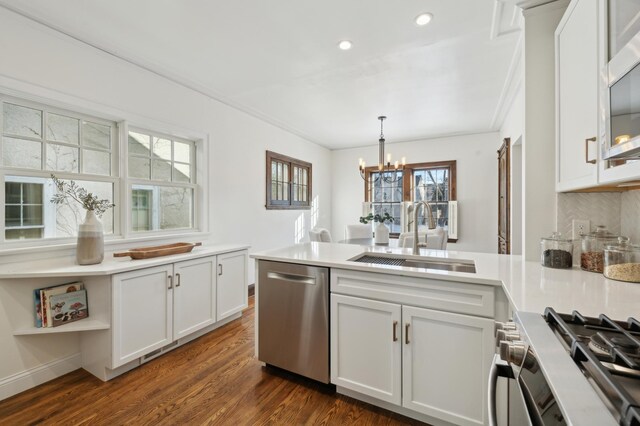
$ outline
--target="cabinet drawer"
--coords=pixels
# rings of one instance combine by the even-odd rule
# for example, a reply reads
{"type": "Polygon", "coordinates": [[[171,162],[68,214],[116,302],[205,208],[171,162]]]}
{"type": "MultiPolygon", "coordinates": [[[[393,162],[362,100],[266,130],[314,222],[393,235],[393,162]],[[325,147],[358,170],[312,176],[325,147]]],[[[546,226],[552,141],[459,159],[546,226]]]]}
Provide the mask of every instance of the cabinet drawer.
{"type": "Polygon", "coordinates": [[[384,301],[453,312],[489,317],[493,317],[495,313],[495,302],[494,287],[480,284],[473,284],[441,280],[410,277],[337,269],[331,269],[331,292],[354,296],[371,298],[384,301]]]}

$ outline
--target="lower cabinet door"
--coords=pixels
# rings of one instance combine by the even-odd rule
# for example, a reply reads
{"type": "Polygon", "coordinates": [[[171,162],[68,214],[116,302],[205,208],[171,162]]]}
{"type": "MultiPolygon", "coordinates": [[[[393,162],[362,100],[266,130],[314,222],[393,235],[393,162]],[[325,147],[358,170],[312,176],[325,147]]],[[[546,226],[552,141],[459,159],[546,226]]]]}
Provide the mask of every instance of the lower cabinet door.
{"type": "Polygon", "coordinates": [[[399,405],[401,404],[401,334],[400,325],[401,309],[400,305],[353,297],[331,294],[331,383],[385,401],[399,405]]]}
{"type": "Polygon", "coordinates": [[[248,252],[245,250],[218,255],[217,259],[218,263],[217,268],[217,321],[241,311],[248,306],[248,279],[247,274],[248,252]]]}
{"type": "Polygon", "coordinates": [[[113,275],[112,281],[113,290],[112,295],[113,314],[112,319],[112,351],[112,368],[117,367],[171,343],[173,339],[172,327],[173,277],[172,279],[173,268],[172,264],[113,275]]]}
{"type": "Polygon", "coordinates": [[[174,264],[174,314],[173,335],[174,339],[178,339],[216,322],[216,277],[215,273],[216,263],[216,256],[202,258],[181,262],[174,264]]]}
{"type": "Polygon", "coordinates": [[[482,425],[487,423],[487,387],[488,374],[494,351],[493,346],[493,327],[494,321],[489,319],[412,307],[402,306],[403,328],[403,397],[402,406],[459,425],[482,425]]]}

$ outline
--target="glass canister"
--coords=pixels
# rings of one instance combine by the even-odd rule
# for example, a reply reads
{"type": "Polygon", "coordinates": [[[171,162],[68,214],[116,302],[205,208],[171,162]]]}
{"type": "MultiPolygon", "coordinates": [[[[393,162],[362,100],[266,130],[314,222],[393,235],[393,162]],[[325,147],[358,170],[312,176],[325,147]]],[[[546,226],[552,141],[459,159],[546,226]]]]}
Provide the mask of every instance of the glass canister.
{"type": "Polygon", "coordinates": [[[616,280],[629,282],[640,283],[640,246],[630,244],[629,239],[625,237],[619,237],[618,244],[608,245],[604,251],[604,268],[603,273],[605,277],[616,280]]]}
{"type": "Polygon", "coordinates": [[[594,232],[581,235],[581,245],[582,249],[581,256],[581,260],[580,264],[582,269],[586,271],[602,273],[603,271],[604,259],[604,250],[605,246],[617,243],[618,236],[611,233],[603,226],[597,226],[594,232]]]}
{"type": "Polygon", "coordinates": [[[573,263],[573,241],[569,239],[563,239],[560,233],[555,232],[549,237],[545,238],[541,238],[541,264],[546,267],[557,268],[571,268],[573,263]]]}

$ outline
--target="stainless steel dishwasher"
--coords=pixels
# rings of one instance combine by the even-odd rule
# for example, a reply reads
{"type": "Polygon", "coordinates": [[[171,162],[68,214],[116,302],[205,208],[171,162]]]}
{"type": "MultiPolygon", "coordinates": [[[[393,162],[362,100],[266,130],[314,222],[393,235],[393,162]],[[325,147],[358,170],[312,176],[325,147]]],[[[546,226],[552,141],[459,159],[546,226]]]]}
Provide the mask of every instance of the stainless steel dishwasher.
{"type": "Polygon", "coordinates": [[[329,269],[296,264],[260,260],[258,264],[257,304],[258,332],[258,359],[266,363],[324,383],[330,383],[329,366],[329,269]]]}

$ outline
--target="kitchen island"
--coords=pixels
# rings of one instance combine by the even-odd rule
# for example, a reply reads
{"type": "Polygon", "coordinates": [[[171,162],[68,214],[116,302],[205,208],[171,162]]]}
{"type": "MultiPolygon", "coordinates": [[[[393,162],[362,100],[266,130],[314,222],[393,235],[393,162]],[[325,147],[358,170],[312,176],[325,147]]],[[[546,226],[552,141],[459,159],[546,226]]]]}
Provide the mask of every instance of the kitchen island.
{"type": "MultiPolygon", "coordinates": [[[[609,280],[598,274],[581,271],[577,268],[562,270],[543,268],[538,262],[528,262],[517,256],[449,251],[423,250],[420,259],[475,265],[475,273],[449,271],[353,261],[364,254],[376,257],[413,257],[408,249],[325,243],[307,243],[255,254],[258,269],[262,261],[291,263],[330,268],[330,358],[331,380],[339,392],[432,424],[452,424],[469,425],[488,424],[487,382],[494,351],[494,322],[507,320],[515,311],[541,314],[549,305],[559,312],[580,311],[583,315],[596,316],[603,313],[615,319],[637,316],[640,297],[640,285],[609,280]]],[[[258,305],[260,298],[260,282],[256,282],[258,305]]]]}

